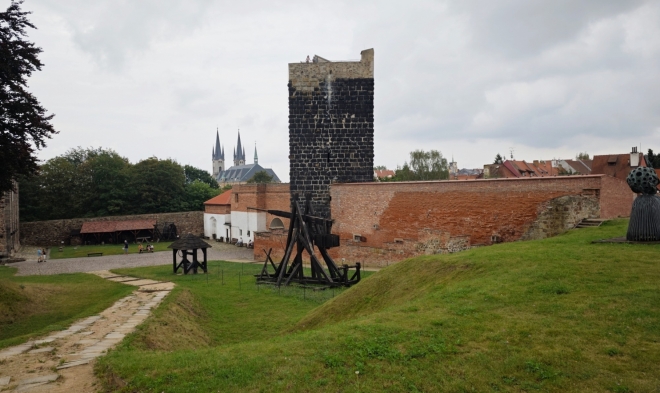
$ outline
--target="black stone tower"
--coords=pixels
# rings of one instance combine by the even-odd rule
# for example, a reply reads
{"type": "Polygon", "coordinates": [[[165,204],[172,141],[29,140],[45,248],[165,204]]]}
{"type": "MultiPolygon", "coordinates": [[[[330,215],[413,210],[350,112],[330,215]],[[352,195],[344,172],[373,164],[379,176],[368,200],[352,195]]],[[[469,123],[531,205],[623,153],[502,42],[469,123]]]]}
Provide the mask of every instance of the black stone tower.
{"type": "Polygon", "coordinates": [[[289,63],[289,132],[290,188],[292,195],[297,192],[302,198],[310,192],[316,215],[330,217],[330,202],[329,187],[332,182],[373,182],[374,132],[374,49],[368,49],[361,52],[361,61],[331,62],[317,56],[309,63],[289,63]]]}

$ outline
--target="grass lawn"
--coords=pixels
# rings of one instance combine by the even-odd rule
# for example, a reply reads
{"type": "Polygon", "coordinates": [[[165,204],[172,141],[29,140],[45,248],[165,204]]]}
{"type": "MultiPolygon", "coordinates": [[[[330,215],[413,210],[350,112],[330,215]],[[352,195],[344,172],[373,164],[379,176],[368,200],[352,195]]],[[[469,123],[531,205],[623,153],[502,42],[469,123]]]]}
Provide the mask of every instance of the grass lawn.
{"type": "MultiPolygon", "coordinates": [[[[68,246],[66,246],[61,253],[57,247],[51,248],[50,255],[51,260],[52,259],[87,257],[88,253],[103,253],[103,255],[116,255],[123,254],[123,244],[107,244],[105,245],[68,246]]],[[[172,251],[167,248],[172,242],[159,242],[157,243],[151,243],[154,247],[154,252],[165,251],[172,251]]],[[[138,253],[138,245],[131,243],[129,245],[129,254],[138,253]]],[[[143,243],[143,247],[146,247],[147,243],[143,243]]]]}
{"type": "MultiPolygon", "coordinates": [[[[423,256],[392,265],[322,304],[270,291],[256,291],[253,284],[240,289],[236,281],[214,286],[203,278],[177,277],[178,289],[135,334],[99,362],[96,369],[110,391],[175,392],[204,391],[293,392],[432,392],[502,391],[521,392],[647,392],[660,390],[660,246],[616,244],[591,244],[592,240],[626,235],[627,220],[618,220],[599,227],[576,230],[547,240],[500,244],[449,255],[423,256]],[[189,329],[204,336],[197,341],[192,333],[185,342],[169,344],[168,338],[183,334],[189,329]],[[161,342],[149,342],[150,332],[160,332],[161,342]]],[[[133,275],[156,276],[158,267],[131,270],[133,275]]]]}
{"type": "Polygon", "coordinates": [[[67,274],[48,276],[36,276],[18,277],[14,276],[17,269],[8,267],[0,266],[0,348],[22,343],[33,337],[52,331],[66,329],[74,321],[97,313],[112,305],[115,301],[131,293],[136,288],[111,282],[89,274],[67,274]]]}

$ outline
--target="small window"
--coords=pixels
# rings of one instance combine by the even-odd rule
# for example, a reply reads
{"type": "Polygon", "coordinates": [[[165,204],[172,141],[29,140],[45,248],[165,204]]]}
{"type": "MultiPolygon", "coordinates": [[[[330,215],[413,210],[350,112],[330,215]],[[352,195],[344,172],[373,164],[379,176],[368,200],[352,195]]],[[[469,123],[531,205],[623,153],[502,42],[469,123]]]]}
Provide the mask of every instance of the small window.
{"type": "Polygon", "coordinates": [[[236,203],[240,202],[239,201],[239,196],[238,194],[234,194],[235,198],[234,198],[236,203]]]}
{"type": "Polygon", "coordinates": [[[248,238],[249,237],[251,233],[250,232],[248,229],[247,234],[248,238]]]}
{"type": "Polygon", "coordinates": [[[281,219],[276,217],[276,218],[273,219],[270,224],[270,229],[284,229],[284,225],[281,219]]]}
{"type": "Polygon", "coordinates": [[[239,229],[239,236],[242,236],[242,229],[239,229]]]}

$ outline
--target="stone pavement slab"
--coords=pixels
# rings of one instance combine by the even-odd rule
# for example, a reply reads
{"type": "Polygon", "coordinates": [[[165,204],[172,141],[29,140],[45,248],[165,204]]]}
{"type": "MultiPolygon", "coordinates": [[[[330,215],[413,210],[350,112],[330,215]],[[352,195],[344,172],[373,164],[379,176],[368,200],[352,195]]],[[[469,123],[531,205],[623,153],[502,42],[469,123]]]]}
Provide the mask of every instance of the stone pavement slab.
{"type": "Polygon", "coordinates": [[[42,347],[44,348],[40,348],[28,351],[29,354],[32,354],[45,353],[53,351],[54,348],[52,347],[42,347]]]}

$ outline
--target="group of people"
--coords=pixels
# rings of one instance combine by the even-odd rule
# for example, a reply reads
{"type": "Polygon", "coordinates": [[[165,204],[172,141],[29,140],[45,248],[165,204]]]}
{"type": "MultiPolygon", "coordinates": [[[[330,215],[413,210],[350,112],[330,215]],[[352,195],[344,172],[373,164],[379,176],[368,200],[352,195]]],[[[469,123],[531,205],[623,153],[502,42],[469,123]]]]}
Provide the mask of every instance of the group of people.
{"type": "Polygon", "coordinates": [[[37,261],[38,263],[45,262],[47,254],[46,249],[42,248],[38,248],[37,251],[37,255],[38,259],[37,261]]]}
{"type": "MultiPolygon", "coordinates": [[[[237,248],[238,247],[242,247],[246,246],[241,236],[236,243],[237,248]]],[[[249,248],[254,248],[252,239],[250,239],[247,244],[248,249],[249,248]]]]}
{"type": "Polygon", "coordinates": [[[141,243],[138,245],[138,249],[139,253],[148,252],[154,252],[154,248],[152,244],[148,243],[146,247],[143,247],[141,243]]]}

